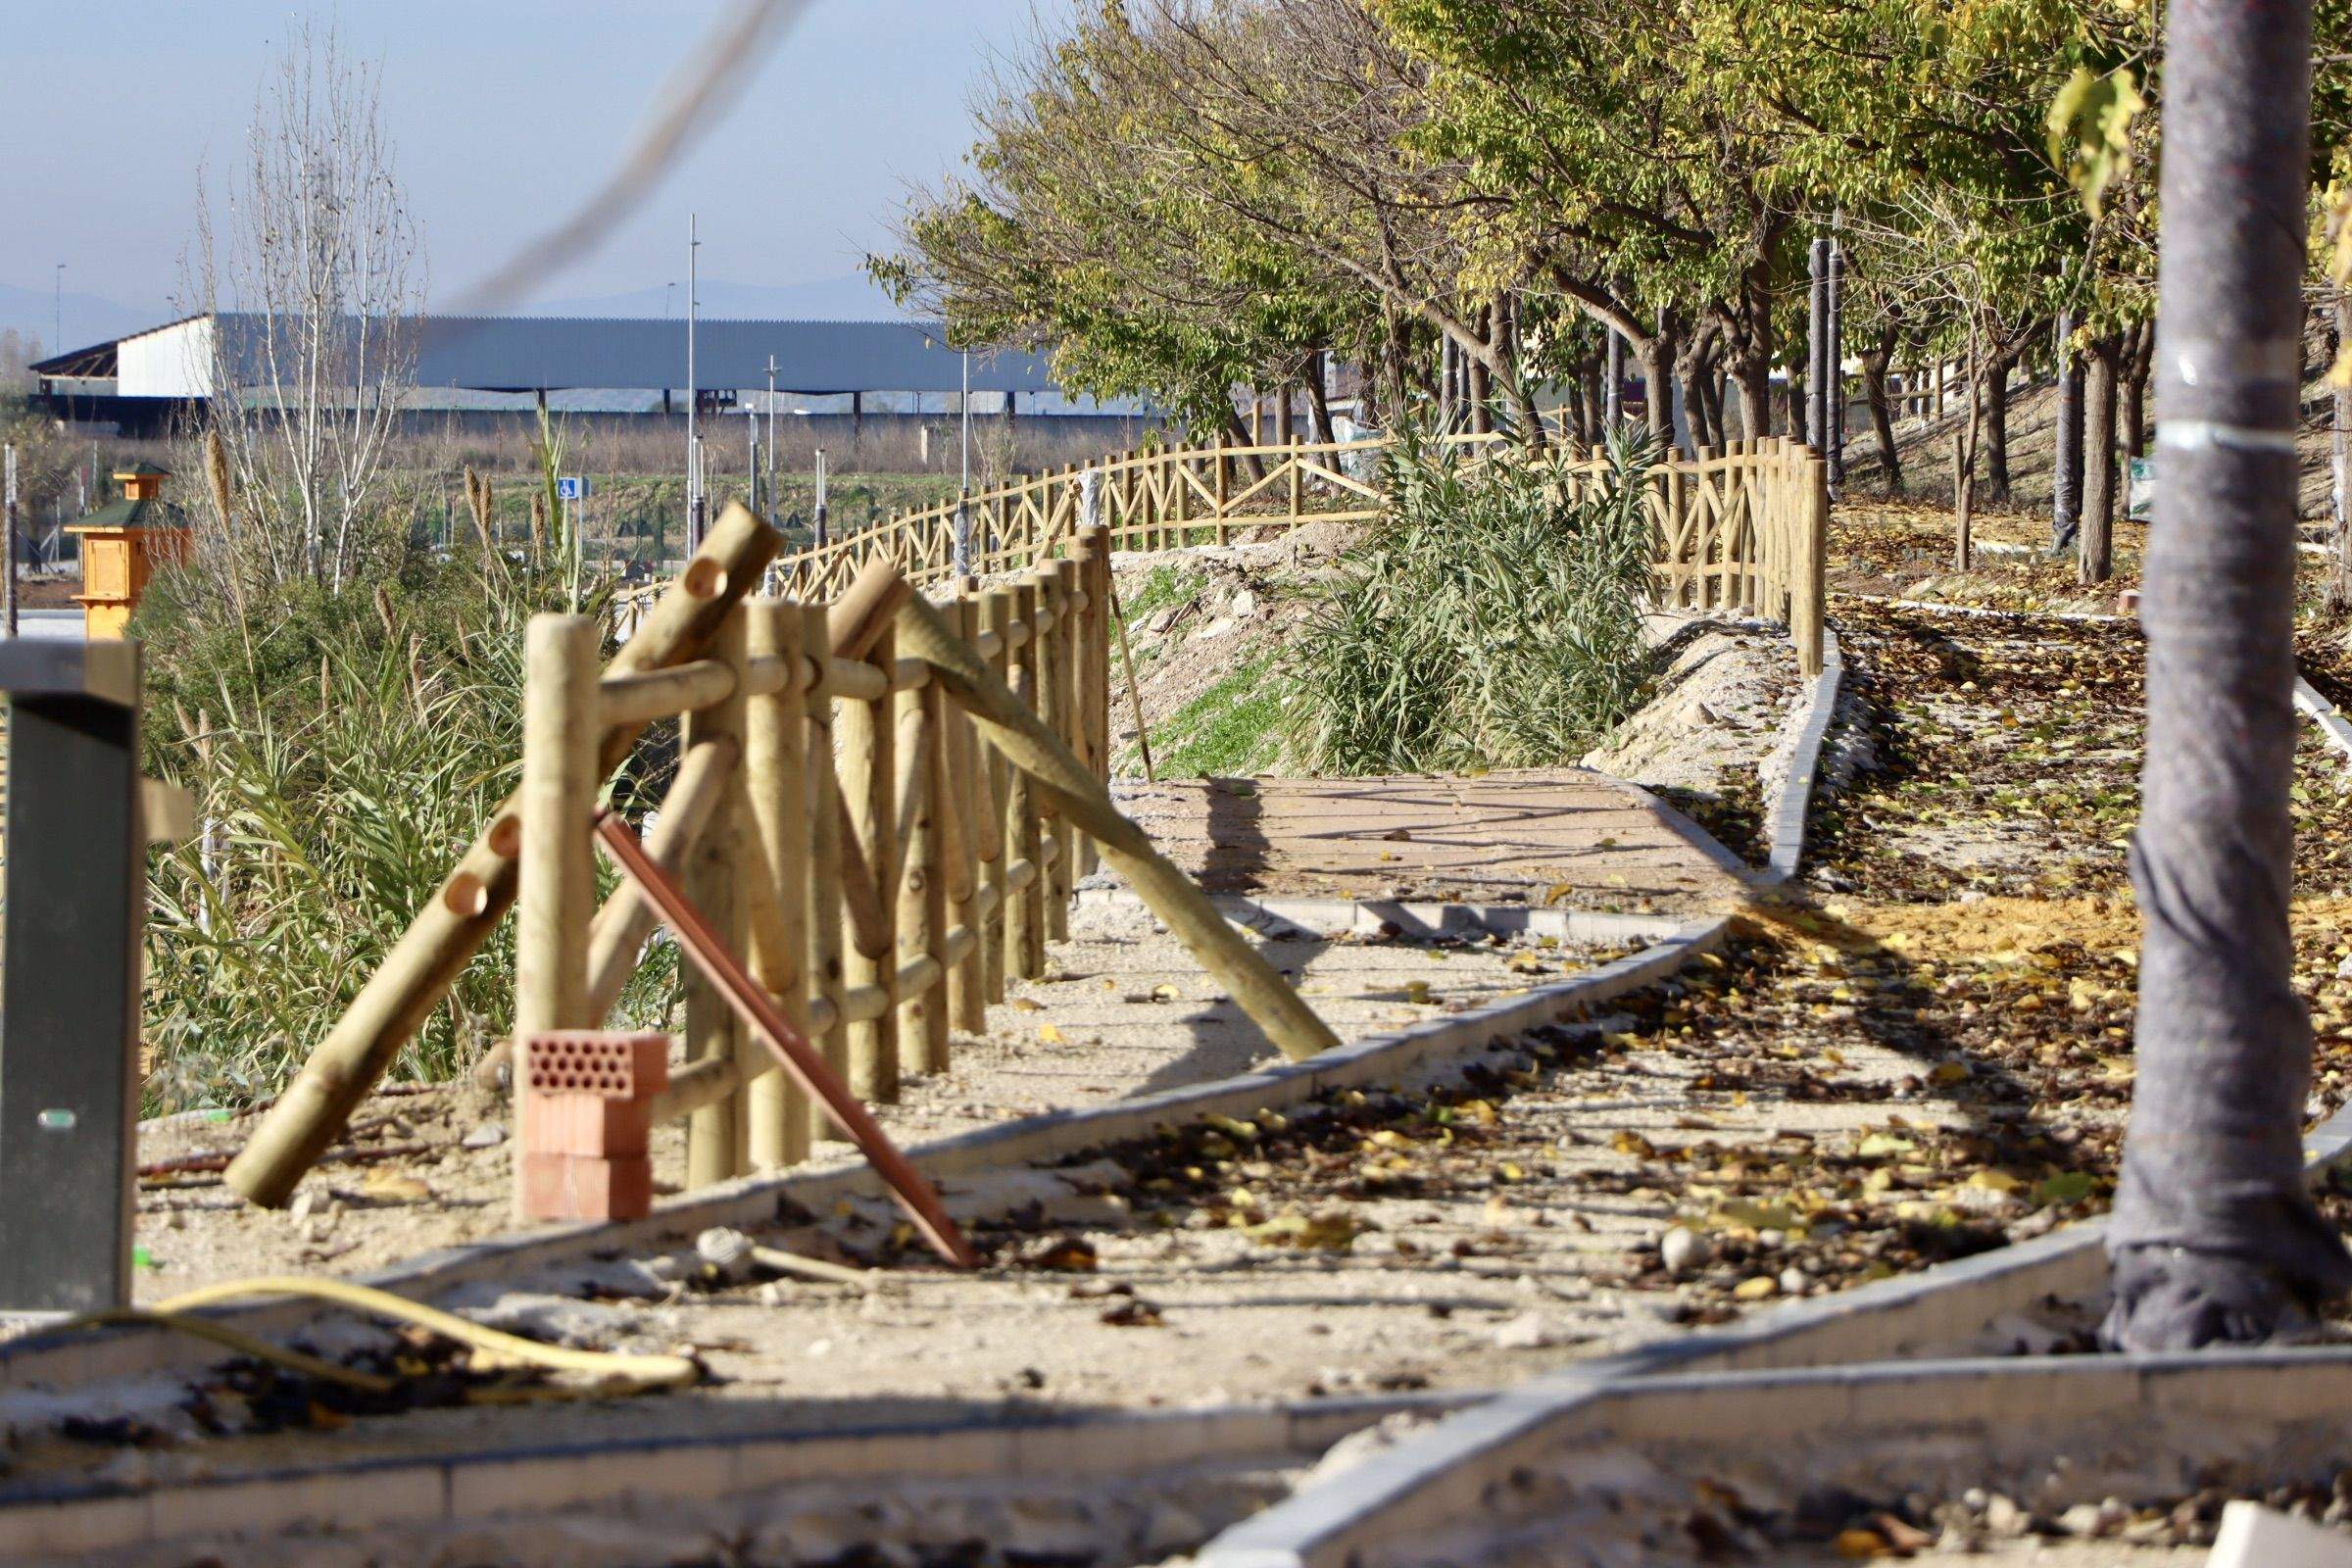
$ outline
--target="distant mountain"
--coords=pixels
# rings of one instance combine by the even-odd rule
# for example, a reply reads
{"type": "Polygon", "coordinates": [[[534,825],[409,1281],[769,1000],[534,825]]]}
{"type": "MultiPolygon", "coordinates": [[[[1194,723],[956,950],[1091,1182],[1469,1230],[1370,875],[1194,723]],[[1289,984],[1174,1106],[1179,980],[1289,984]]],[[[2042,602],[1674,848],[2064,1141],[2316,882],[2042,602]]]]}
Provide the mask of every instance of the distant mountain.
{"type": "MultiPolygon", "coordinates": [[[[160,305],[142,308],[102,297],[69,291],[63,297],[63,349],[82,348],[157,325],[171,318],[169,309],[160,305]]],[[[25,288],[0,282],[0,331],[14,331],[24,338],[38,338],[43,357],[60,351],[53,325],[55,299],[51,289],[25,288]]]]}
{"type": "MultiPolygon", "coordinates": [[[[700,312],[705,318],[875,320],[899,320],[910,318],[862,274],[848,275],[786,285],[758,285],[704,278],[699,282],[700,312]]],[[[514,314],[544,317],[556,316],[685,318],[685,285],[682,278],[673,286],[657,285],[625,293],[544,301],[521,306],[514,314]]]]}

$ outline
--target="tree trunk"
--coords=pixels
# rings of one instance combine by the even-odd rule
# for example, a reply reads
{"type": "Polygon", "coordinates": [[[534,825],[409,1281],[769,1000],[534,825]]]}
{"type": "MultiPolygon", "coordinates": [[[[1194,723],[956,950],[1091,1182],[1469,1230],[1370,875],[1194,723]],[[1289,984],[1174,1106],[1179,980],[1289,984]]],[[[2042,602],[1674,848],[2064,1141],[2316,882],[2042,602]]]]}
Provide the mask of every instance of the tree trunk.
{"type": "Polygon", "coordinates": [[[2122,436],[2125,454],[2131,458],[2144,458],[2146,453],[2145,395],[2151,369],[2155,335],[2153,323],[2144,321],[2131,329],[2122,385],[2122,436]]]}
{"type": "Polygon", "coordinates": [[[1325,383],[1327,357],[1325,351],[1317,350],[1310,357],[1304,380],[1311,408],[1313,441],[1329,444],[1336,441],[1327,388],[1325,383]]]}
{"type": "Polygon", "coordinates": [[[1742,352],[1737,356],[1734,368],[1740,396],[1740,410],[1742,421],[1742,436],[1751,442],[1772,434],[1770,363],[1762,354],[1742,352]]]}
{"type": "Polygon", "coordinates": [[[1887,493],[1891,496],[1901,496],[1905,489],[1898,448],[1893,437],[1887,383],[1888,369],[1897,339],[1897,326],[1891,320],[1884,326],[1876,343],[1861,356],[1865,394],[1887,493]]]}
{"type": "Polygon", "coordinates": [[[2005,352],[1994,356],[1987,369],[1984,409],[1984,433],[1986,500],[1994,504],[2006,504],[2010,499],[2007,420],[2011,360],[2005,352]]]}
{"type": "Polygon", "coordinates": [[[1645,409],[1648,431],[1661,453],[1670,452],[1674,445],[1672,366],[1675,355],[1675,333],[1673,324],[1665,310],[1658,313],[1654,333],[1642,347],[1641,357],[1645,393],[1645,409]]]}
{"type": "Polygon", "coordinates": [[[2113,577],[2112,545],[2117,497],[2116,425],[2120,351],[2117,339],[2111,335],[2095,340],[2088,351],[2084,403],[2086,417],[2082,454],[2084,482],[2081,526],[2080,580],[2086,585],[2104,584],[2113,577]]]}
{"type": "Polygon", "coordinates": [[[2138,972],[2136,1079],[2122,1178],[2107,1234],[2115,1303],[2101,1333],[2110,1346],[2140,1352],[2261,1341],[2352,1285],[2352,1258],[2306,1190],[2301,1143],[2314,1038],[2306,1006],[2295,992],[2288,916],[2292,839],[2289,794],[2298,722],[2292,705],[2301,272],[2305,262],[2311,0],[2176,0],[2168,20],[2158,343],[2200,347],[2160,367],[2158,438],[2164,465],[2143,599],[2148,699],[2142,814],[2131,857],[2144,931],[2138,972]]]}
{"type": "Polygon", "coordinates": [[[2076,546],[2080,535],[2083,466],[2083,373],[2082,357],[2071,345],[2078,318],[2071,311],[2061,314],[2056,331],[2056,370],[2057,406],[2054,435],[2052,521],[2052,556],[2061,555],[2076,546]]]}
{"type": "Polygon", "coordinates": [[[1808,402],[1811,395],[1810,385],[1802,375],[1790,374],[1784,385],[1788,412],[1786,432],[1790,439],[1801,444],[1809,440],[1808,402]]]}
{"type": "MultiPolygon", "coordinates": [[[[2341,614],[2352,611],[2352,385],[2339,380],[2334,387],[2331,403],[2330,533],[2326,607],[2330,613],[2341,614]]],[[[2333,291],[2330,312],[2335,362],[2340,364],[2352,337],[2352,296],[2340,287],[2333,291]]]]}

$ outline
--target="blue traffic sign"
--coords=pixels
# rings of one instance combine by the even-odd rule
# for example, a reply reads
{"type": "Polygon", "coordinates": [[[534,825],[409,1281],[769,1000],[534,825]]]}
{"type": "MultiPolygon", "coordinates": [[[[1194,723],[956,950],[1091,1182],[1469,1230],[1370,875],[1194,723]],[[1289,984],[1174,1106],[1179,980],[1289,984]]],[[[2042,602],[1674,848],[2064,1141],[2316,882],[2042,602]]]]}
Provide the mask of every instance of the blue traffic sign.
{"type": "Polygon", "coordinates": [[[574,501],[586,498],[589,493],[589,481],[583,476],[560,476],[557,481],[558,498],[562,500],[574,501]]]}

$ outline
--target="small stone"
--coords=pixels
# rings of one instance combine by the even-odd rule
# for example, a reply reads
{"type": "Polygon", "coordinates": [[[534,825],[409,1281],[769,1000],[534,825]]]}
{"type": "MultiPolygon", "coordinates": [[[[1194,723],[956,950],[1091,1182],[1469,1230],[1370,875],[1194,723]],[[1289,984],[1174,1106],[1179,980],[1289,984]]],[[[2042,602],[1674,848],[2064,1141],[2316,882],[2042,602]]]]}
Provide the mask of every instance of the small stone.
{"type": "Polygon", "coordinates": [[[2070,1536],[2088,1538],[2106,1537],[2119,1532],[2131,1519],[2130,1510],[2119,1499],[2111,1497],[2098,1503],[2086,1502],[2071,1506],[2060,1513],[2056,1522],[2060,1531],[2070,1536]]]}
{"type": "Polygon", "coordinates": [[[1248,589],[1242,589],[1234,595],[1229,607],[1230,613],[1237,618],[1247,618],[1255,613],[1258,608],[1257,597],[1248,589]]]}
{"type": "Polygon", "coordinates": [[[1731,1292],[1735,1298],[1742,1300],[1758,1300],[1768,1298],[1779,1293],[1781,1285],[1773,1276],[1757,1275],[1743,1280],[1731,1292]]]}
{"type": "Polygon", "coordinates": [[[792,1288],[783,1281],[771,1280],[760,1285],[757,1292],[757,1299],[760,1306],[772,1308],[790,1304],[792,1288]]]}
{"type": "Polygon", "coordinates": [[[1675,1226],[1666,1231],[1659,1244],[1660,1260],[1669,1274],[1679,1277],[1686,1275],[1706,1263],[1709,1253],[1708,1244],[1702,1236],[1687,1227],[1675,1226]]]}
{"type": "Polygon", "coordinates": [[[1554,1342],[1549,1323],[1542,1313],[1531,1311],[1515,1317],[1500,1325],[1494,1332],[1494,1340],[1497,1348],[1508,1350],[1542,1348],[1554,1342]]]}
{"type": "Polygon", "coordinates": [[[308,1219],[316,1203],[318,1195],[315,1190],[304,1190],[296,1195],[288,1206],[287,1212],[290,1219],[298,1223],[308,1219]]]}
{"type": "Polygon", "coordinates": [[[1779,1289],[1784,1294],[1791,1296],[1803,1296],[1812,1284],[1811,1276],[1802,1268],[1791,1264],[1781,1273],[1778,1280],[1779,1289]]]}
{"type": "Polygon", "coordinates": [[[497,1147],[505,1141],[508,1135],[504,1125],[495,1121],[485,1121],[466,1133],[460,1143],[462,1147],[468,1150],[483,1150],[497,1147]]]}
{"type": "Polygon", "coordinates": [[[1994,1537],[2017,1538],[2028,1534],[2032,1526],[2031,1515],[2005,1494],[1994,1494],[1988,1498],[1983,1510],[1986,1531],[1994,1537]]]}
{"type": "Polygon", "coordinates": [[[1786,1235],[1782,1230],[1769,1228],[1759,1231],[1757,1239],[1759,1247],[1768,1250],[1777,1250],[1786,1244],[1786,1235]]]}
{"type": "Polygon", "coordinates": [[[727,1227],[711,1227],[699,1234],[696,1240],[696,1251],[703,1262],[710,1265],[722,1280],[732,1283],[747,1279],[754,1266],[752,1240],[741,1232],[727,1227]]]}

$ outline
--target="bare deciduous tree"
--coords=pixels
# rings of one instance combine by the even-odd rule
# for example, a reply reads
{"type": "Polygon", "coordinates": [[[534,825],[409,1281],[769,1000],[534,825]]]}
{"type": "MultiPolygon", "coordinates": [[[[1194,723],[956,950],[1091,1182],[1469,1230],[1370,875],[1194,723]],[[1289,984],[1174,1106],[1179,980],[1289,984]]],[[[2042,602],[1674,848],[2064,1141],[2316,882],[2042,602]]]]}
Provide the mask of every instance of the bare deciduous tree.
{"type": "Polygon", "coordinates": [[[210,316],[208,433],[218,435],[233,480],[234,516],[208,514],[206,557],[215,567],[271,584],[306,578],[339,591],[377,543],[373,503],[385,475],[385,456],[415,366],[415,322],[424,296],[421,248],[381,123],[377,72],[346,59],[332,30],[319,35],[299,21],[258,93],[246,153],[228,188],[225,218],[217,222],[201,183],[192,282],[196,308],[210,316]]]}

